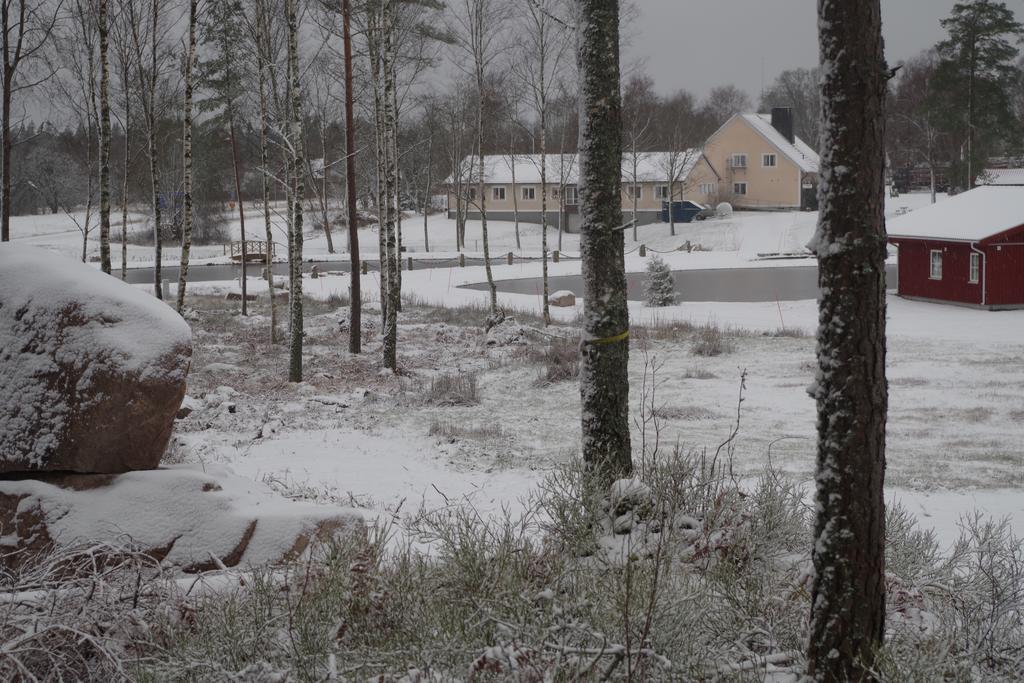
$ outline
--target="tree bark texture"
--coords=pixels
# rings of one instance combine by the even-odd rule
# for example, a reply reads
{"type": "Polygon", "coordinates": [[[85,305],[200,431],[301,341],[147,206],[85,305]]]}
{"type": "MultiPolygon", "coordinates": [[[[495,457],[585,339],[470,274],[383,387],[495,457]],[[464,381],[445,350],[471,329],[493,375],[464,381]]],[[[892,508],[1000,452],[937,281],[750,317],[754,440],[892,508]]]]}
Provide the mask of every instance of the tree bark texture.
{"type": "Polygon", "coordinates": [[[818,374],[811,392],[817,403],[817,456],[815,541],[812,555],[814,570],[807,674],[815,681],[871,680],[868,668],[883,637],[885,609],[884,568],[884,502],[885,436],[887,405],[885,315],[884,116],[887,76],[881,33],[880,0],[818,0],[820,56],[823,70],[822,91],[823,146],[821,167],[819,224],[812,244],[819,263],[818,374]]]}
{"type": "Polygon", "coordinates": [[[303,336],[302,263],[303,237],[303,199],[304,195],[303,166],[302,102],[297,49],[298,22],[296,4],[297,0],[288,0],[286,5],[288,32],[289,94],[291,102],[292,171],[294,175],[295,188],[293,200],[292,236],[289,257],[290,288],[289,297],[290,331],[290,348],[289,381],[301,383],[303,376],[303,336]]]}
{"type": "Polygon", "coordinates": [[[184,80],[183,167],[183,219],[182,242],[176,308],[179,314],[183,314],[193,227],[193,199],[192,195],[193,175],[192,141],[193,115],[193,71],[196,48],[196,25],[198,0],[190,0],[189,12],[188,46],[186,55],[184,80]]]}
{"type": "Polygon", "coordinates": [[[343,18],[343,40],[345,79],[346,170],[347,203],[350,261],[350,317],[349,352],[360,353],[361,349],[361,286],[355,161],[355,134],[354,101],[352,76],[351,11],[350,0],[342,0],[343,18]]]}
{"type": "Polygon", "coordinates": [[[99,0],[98,24],[100,48],[100,68],[101,72],[100,89],[100,205],[100,257],[101,271],[111,274],[110,224],[110,159],[111,137],[110,114],[110,87],[108,5],[108,0],[99,0]]]}
{"type": "Polygon", "coordinates": [[[622,225],[621,192],[622,125],[619,58],[619,2],[615,0],[577,0],[579,27],[577,54],[580,86],[579,179],[581,226],[581,251],[584,286],[584,315],[581,351],[582,447],[585,464],[605,483],[630,474],[632,467],[628,411],[628,388],[629,325],[622,225]]]}

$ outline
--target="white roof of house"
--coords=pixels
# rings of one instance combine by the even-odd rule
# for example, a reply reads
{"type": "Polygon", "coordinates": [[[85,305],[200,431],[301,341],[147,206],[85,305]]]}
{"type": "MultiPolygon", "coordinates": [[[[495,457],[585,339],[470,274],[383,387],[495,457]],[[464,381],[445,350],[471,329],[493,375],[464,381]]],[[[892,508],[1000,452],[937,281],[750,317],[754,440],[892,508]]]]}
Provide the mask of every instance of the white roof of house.
{"type": "Polygon", "coordinates": [[[981,186],[955,196],[936,204],[932,204],[887,221],[887,230],[890,238],[897,239],[901,237],[955,241],[979,241],[1024,224],[1024,187],[1009,187],[981,186]]]}
{"type": "Polygon", "coordinates": [[[771,125],[771,116],[767,114],[741,114],[742,118],[800,168],[804,173],[818,173],[820,161],[818,153],[798,137],[794,136],[795,142],[791,143],[777,130],[771,125]]]}
{"type": "Polygon", "coordinates": [[[1024,185],[1024,169],[1017,168],[1013,169],[988,169],[984,170],[977,180],[977,184],[986,185],[1024,185]]]}
{"type": "MultiPolygon", "coordinates": [[[[624,152],[622,166],[622,179],[627,182],[667,182],[670,171],[676,171],[676,180],[682,180],[689,174],[702,156],[701,149],[692,149],[673,154],[668,152],[642,152],[637,154],[635,179],[633,172],[633,155],[624,152]]],[[[484,157],[485,174],[484,181],[491,184],[511,184],[514,167],[516,184],[540,184],[540,155],[517,154],[513,155],[488,155],[484,157]]],[[[546,159],[546,175],[548,184],[566,183],[573,184],[578,182],[579,154],[547,154],[546,159]]],[[[462,161],[468,178],[470,171],[475,179],[478,173],[478,158],[468,157],[462,161]]],[[[445,182],[451,184],[454,178],[450,177],[445,182]]]]}

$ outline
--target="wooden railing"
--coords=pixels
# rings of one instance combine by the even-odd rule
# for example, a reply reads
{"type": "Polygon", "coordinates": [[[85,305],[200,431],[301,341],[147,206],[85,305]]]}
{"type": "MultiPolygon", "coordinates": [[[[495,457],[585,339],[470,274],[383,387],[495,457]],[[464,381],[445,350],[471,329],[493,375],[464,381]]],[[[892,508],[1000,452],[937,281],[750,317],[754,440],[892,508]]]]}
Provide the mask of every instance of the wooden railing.
{"type": "MultiPolygon", "coordinates": [[[[266,260],[268,247],[266,241],[258,240],[245,240],[245,256],[247,262],[261,262],[266,260]]],[[[230,245],[230,256],[232,260],[241,261],[243,253],[243,242],[239,241],[233,241],[230,245]]],[[[270,253],[272,257],[275,255],[275,245],[271,242],[269,246],[270,253]]]]}

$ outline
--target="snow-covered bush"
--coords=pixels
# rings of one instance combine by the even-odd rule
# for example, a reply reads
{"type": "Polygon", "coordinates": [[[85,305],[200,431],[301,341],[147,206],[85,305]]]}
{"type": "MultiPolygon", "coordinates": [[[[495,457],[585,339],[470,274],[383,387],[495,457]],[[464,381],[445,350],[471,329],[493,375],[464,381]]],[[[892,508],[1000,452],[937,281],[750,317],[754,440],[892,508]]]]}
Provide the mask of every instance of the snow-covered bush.
{"type": "Polygon", "coordinates": [[[646,268],[647,276],[644,285],[644,293],[647,304],[654,307],[669,306],[674,304],[676,299],[674,279],[670,268],[658,255],[653,255],[649,258],[646,268]]]}
{"type": "Polygon", "coordinates": [[[427,396],[428,402],[438,405],[452,406],[473,405],[479,402],[477,375],[473,373],[454,373],[440,375],[431,379],[431,383],[427,396]]]}

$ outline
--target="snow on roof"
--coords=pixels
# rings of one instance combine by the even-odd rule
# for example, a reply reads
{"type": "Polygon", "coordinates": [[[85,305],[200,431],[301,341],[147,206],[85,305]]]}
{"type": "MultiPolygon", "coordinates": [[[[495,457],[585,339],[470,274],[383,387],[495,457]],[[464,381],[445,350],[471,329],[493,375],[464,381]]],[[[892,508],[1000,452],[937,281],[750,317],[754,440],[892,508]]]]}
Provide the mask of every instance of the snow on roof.
{"type": "Polygon", "coordinates": [[[976,181],[980,185],[986,185],[1019,186],[1024,185],[1024,169],[1018,168],[1012,169],[985,169],[976,181]]]}
{"type": "Polygon", "coordinates": [[[770,114],[742,114],[741,117],[799,167],[804,173],[817,173],[819,169],[819,155],[799,137],[795,137],[794,143],[790,143],[781,133],[772,126],[770,114]]]}
{"type": "MultiPolygon", "coordinates": [[[[675,171],[676,180],[682,180],[689,174],[702,156],[701,149],[691,149],[675,153],[665,152],[641,152],[636,155],[636,178],[633,172],[634,157],[628,153],[623,154],[622,169],[622,179],[627,182],[667,182],[670,172],[675,171]]],[[[492,184],[511,184],[514,168],[516,184],[540,184],[540,155],[516,155],[488,155],[484,157],[485,182],[492,184]]],[[[546,176],[548,184],[564,182],[572,185],[578,182],[579,159],[578,154],[547,154],[546,159],[546,176]]],[[[468,157],[462,161],[466,177],[478,175],[478,161],[477,157],[468,157]]],[[[452,184],[455,180],[450,176],[445,183],[452,184]]]]}
{"type": "Polygon", "coordinates": [[[889,220],[887,227],[889,237],[894,239],[900,237],[957,241],[979,241],[1024,224],[1024,187],[1007,187],[981,186],[950,198],[940,203],[927,206],[889,220]]]}

